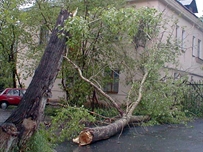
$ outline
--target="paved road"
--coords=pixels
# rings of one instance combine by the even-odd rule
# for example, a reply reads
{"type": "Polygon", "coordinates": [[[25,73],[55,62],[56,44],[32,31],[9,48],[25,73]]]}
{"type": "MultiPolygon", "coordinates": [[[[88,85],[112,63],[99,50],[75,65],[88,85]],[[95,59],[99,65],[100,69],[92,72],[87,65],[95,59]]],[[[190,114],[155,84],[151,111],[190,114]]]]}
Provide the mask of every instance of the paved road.
{"type": "MultiPolygon", "coordinates": [[[[109,139],[94,143],[94,144],[83,147],[77,145],[71,142],[65,142],[57,146],[56,149],[57,152],[203,152],[203,119],[197,119],[191,122],[186,125],[165,125],[149,127],[136,127],[126,128],[124,132],[109,139]]],[[[0,124],[6,120],[10,115],[12,111],[11,109],[5,110],[0,109],[0,124]]]]}
{"type": "Polygon", "coordinates": [[[4,109],[6,110],[0,109],[0,124],[1,124],[10,116],[13,109],[4,109]]]}
{"type": "Polygon", "coordinates": [[[186,125],[165,125],[149,127],[144,127],[146,128],[140,127],[126,128],[124,132],[113,137],[109,139],[94,143],[94,144],[83,147],[72,143],[73,142],[65,142],[59,145],[56,149],[57,152],[203,152],[203,119],[198,119],[192,122],[191,122],[186,125]]]}

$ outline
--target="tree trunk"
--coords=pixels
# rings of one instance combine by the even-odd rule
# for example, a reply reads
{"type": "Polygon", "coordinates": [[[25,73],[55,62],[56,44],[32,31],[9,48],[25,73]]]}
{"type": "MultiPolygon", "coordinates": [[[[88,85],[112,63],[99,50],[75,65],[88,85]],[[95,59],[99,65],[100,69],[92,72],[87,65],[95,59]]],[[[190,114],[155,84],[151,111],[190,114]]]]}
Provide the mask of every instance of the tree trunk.
{"type": "Polygon", "coordinates": [[[101,126],[93,128],[89,128],[81,132],[78,137],[77,137],[72,141],[80,145],[87,145],[92,143],[96,141],[103,140],[115,135],[120,132],[130,123],[134,121],[144,121],[149,119],[149,116],[133,116],[133,112],[137,106],[141,101],[142,97],[142,93],[143,87],[149,73],[149,71],[146,71],[142,78],[142,80],[140,84],[137,100],[129,105],[128,106],[126,110],[126,113],[123,113],[123,112],[117,104],[111,97],[106,94],[92,82],[88,79],[83,76],[81,71],[80,68],[67,57],[65,57],[68,61],[70,63],[78,70],[80,76],[83,80],[87,82],[91,85],[95,87],[94,88],[111,101],[121,115],[122,117],[114,122],[106,126],[101,126]]]}
{"type": "Polygon", "coordinates": [[[36,130],[38,127],[40,122],[43,117],[44,110],[46,103],[47,99],[50,95],[53,84],[60,69],[62,60],[64,54],[65,48],[66,37],[68,33],[61,30],[59,26],[63,27],[65,21],[71,14],[66,11],[67,10],[62,10],[59,15],[54,29],[53,30],[48,44],[43,55],[39,65],[28,88],[19,105],[16,109],[11,115],[0,127],[0,149],[3,149],[3,151],[11,151],[16,146],[21,150],[19,151],[24,151],[25,145],[28,140],[36,130]],[[58,34],[62,34],[66,36],[58,38],[58,34]]]}
{"type": "Polygon", "coordinates": [[[81,146],[90,144],[97,141],[107,139],[111,137],[112,136],[116,135],[118,133],[122,132],[125,127],[132,122],[139,121],[139,122],[142,121],[149,119],[149,117],[147,116],[137,116],[129,117],[123,116],[123,117],[110,124],[106,126],[97,127],[93,128],[89,128],[81,132],[78,137],[76,137],[73,141],[81,146]]]}

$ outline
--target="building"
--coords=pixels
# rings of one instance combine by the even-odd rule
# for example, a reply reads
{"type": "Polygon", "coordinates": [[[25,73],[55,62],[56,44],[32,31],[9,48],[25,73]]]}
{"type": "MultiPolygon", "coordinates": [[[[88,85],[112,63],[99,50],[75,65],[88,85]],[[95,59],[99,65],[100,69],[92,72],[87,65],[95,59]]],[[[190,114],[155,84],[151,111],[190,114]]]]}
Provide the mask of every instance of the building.
{"type": "Polygon", "coordinates": [[[155,8],[164,14],[164,17],[170,18],[177,19],[177,23],[176,30],[174,33],[174,37],[178,38],[180,41],[181,49],[183,53],[179,58],[180,65],[177,70],[172,68],[171,70],[174,70],[174,77],[187,74],[189,76],[189,80],[192,81],[202,80],[203,76],[202,66],[203,62],[203,50],[202,46],[203,36],[203,24],[195,14],[195,13],[199,12],[197,10],[196,1],[194,0],[140,0],[130,0],[128,1],[130,5],[135,7],[136,8],[145,6],[153,8],[155,8]]]}
{"type": "MultiPolygon", "coordinates": [[[[174,77],[174,79],[178,79],[179,77],[187,75],[189,81],[198,81],[203,79],[203,72],[202,68],[203,62],[203,48],[202,44],[203,40],[203,24],[200,19],[194,14],[198,12],[195,0],[128,0],[126,4],[135,8],[146,7],[154,8],[163,13],[165,18],[172,18],[177,21],[176,27],[174,33],[174,39],[178,39],[180,47],[182,54],[178,58],[180,63],[178,67],[175,67],[172,65],[165,68],[169,68],[174,77]]],[[[126,88],[120,81],[118,86],[116,83],[117,91],[113,93],[115,94],[111,94],[117,101],[121,101],[125,99],[126,95],[126,88]]],[[[63,92],[61,91],[56,83],[52,90],[54,99],[64,96],[63,92]]],[[[123,79],[122,74],[119,77],[121,81],[123,79]]],[[[116,79],[118,75],[114,75],[116,79]]],[[[29,84],[28,80],[25,84],[29,84]]],[[[57,82],[61,82],[58,79],[57,82]]]]}

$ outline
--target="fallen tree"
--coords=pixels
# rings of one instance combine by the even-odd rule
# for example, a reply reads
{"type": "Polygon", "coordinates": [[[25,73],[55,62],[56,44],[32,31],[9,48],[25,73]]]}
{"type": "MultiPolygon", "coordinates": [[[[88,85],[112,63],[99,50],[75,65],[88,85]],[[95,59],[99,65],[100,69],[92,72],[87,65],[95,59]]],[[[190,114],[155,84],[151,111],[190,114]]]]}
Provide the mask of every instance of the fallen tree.
{"type": "MultiPolygon", "coordinates": [[[[174,93],[174,91],[179,92],[182,88],[176,84],[171,76],[168,76],[170,69],[164,68],[168,63],[176,65],[178,64],[175,59],[178,52],[176,45],[173,40],[172,34],[167,32],[167,36],[163,38],[166,29],[162,23],[162,14],[153,9],[145,8],[136,11],[134,8],[116,10],[115,8],[106,10],[99,10],[102,12],[97,17],[97,12],[92,20],[80,17],[77,21],[71,20],[67,26],[72,25],[72,31],[70,30],[73,39],[71,39],[66,43],[77,47],[65,57],[67,61],[69,69],[73,69],[71,74],[78,80],[79,79],[84,82],[77,85],[77,91],[81,88],[82,84],[90,90],[84,90],[86,97],[88,96],[87,91],[91,90],[96,90],[98,95],[101,96],[102,102],[104,100],[115,108],[120,115],[120,117],[112,123],[105,126],[101,126],[90,128],[86,128],[72,141],[80,145],[87,145],[100,140],[106,139],[120,132],[129,124],[133,121],[142,121],[150,119],[152,123],[159,123],[177,121],[182,118],[184,119],[184,112],[182,111],[180,102],[183,98],[182,94],[174,93]],[[109,93],[126,93],[126,97],[123,101],[124,106],[120,107],[116,101],[108,93],[103,91],[108,83],[111,83],[110,89],[109,93]],[[122,89],[122,91],[112,91],[113,84],[112,81],[121,81],[118,79],[112,79],[115,75],[119,77],[120,72],[124,75],[124,79],[121,83],[128,85],[129,89],[122,89]],[[139,117],[133,116],[134,112],[143,116],[139,117]],[[104,77],[109,74],[111,77],[104,77]],[[109,73],[105,73],[106,68],[109,73]],[[162,75],[165,78],[162,80],[162,75]],[[92,30],[90,27],[92,24],[92,30]]],[[[75,96],[75,101],[80,102],[81,97],[75,96]]]]}
{"type": "Polygon", "coordinates": [[[19,105],[11,115],[0,127],[0,149],[6,152],[11,151],[16,148],[20,151],[24,151],[26,146],[27,142],[33,134],[38,128],[40,122],[43,118],[44,109],[48,98],[51,94],[51,91],[53,84],[60,69],[63,56],[65,52],[65,48],[66,46],[65,42],[67,41],[68,32],[66,32],[62,29],[65,20],[73,15],[66,10],[61,10],[56,23],[55,27],[52,32],[49,42],[42,57],[37,69],[36,70],[32,80],[28,88],[19,105]],[[65,35],[60,37],[59,35],[65,35]]]}
{"type": "Polygon", "coordinates": [[[118,133],[122,132],[125,127],[130,124],[134,122],[142,122],[148,120],[149,120],[149,116],[129,116],[125,115],[125,116],[106,126],[102,126],[93,128],[88,128],[82,131],[79,135],[79,136],[73,139],[73,142],[78,144],[81,146],[87,145],[97,141],[107,139],[111,137],[112,136],[116,135],[118,133]]]}
{"type": "Polygon", "coordinates": [[[143,86],[145,82],[149,72],[146,72],[144,75],[140,84],[139,93],[137,100],[131,104],[126,112],[127,113],[123,113],[118,104],[107,94],[103,92],[101,88],[100,88],[92,82],[86,78],[82,75],[82,72],[78,66],[74,63],[67,57],[64,58],[69,62],[69,63],[73,65],[75,69],[77,69],[79,74],[81,78],[82,79],[91,85],[99,92],[109,100],[113,103],[114,107],[117,109],[121,116],[121,118],[110,124],[106,126],[97,127],[93,128],[89,128],[82,131],[79,135],[79,136],[72,140],[74,142],[80,145],[87,145],[100,140],[106,139],[122,131],[126,126],[132,122],[137,121],[143,121],[149,119],[149,117],[147,116],[139,117],[133,116],[133,112],[137,106],[140,102],[142,97],[142,92],[143,86]]]}

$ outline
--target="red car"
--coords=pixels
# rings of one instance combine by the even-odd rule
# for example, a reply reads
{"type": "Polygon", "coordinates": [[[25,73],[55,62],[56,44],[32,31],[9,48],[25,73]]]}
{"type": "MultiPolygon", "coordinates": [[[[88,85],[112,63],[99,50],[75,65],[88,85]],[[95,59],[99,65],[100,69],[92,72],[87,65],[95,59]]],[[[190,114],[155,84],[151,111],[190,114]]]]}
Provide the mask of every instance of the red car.
{"type": "Polygon", "coordinates": [[[17,88],[7,88],[1,92],[0,95],[0,106],[2,109],[6,109],[9,105],[17,105],[19,104],[22,97],[25,93],[26,91],[25,89],[17,88]]]}

